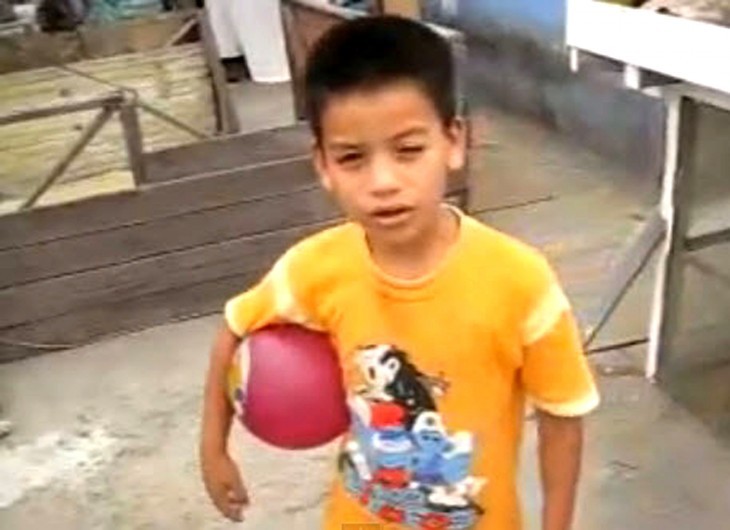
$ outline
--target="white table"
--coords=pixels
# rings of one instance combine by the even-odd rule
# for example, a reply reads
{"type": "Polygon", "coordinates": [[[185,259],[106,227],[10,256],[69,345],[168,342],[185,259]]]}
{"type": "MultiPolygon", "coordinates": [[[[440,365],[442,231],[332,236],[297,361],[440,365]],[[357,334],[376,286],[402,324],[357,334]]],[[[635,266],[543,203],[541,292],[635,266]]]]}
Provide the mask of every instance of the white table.
{"type": "MultiPolygon", "coordinates": [[[[730,203],[704,217],[694,211],[690,214],[692,184],[698,173],[698,105],[706,105],[730,112],[730,28],[592,0],[568,0],[566,38],[572,70],[578,71],[586,58],[605,60],[620,72],[621,84],[628,89],[635,90],[663,99],[667,106],[665,161],[660,204],[646,225],[644,231],[615,273],[611,290],[607,297],[604,318],[606,319],[657,246],[661,245],[649,334],[646,368],[646,376],[651,379],[661,377],[662,370],[671,363],[668,343],[677,326],[682,279],[681,265],[684,257],[689,253],[730,241],[730,203]]],[[[722,171],[730,178],[730,154],[722,171]]],[[[726,135],[730,152],[730,124],[726,135]]]]}

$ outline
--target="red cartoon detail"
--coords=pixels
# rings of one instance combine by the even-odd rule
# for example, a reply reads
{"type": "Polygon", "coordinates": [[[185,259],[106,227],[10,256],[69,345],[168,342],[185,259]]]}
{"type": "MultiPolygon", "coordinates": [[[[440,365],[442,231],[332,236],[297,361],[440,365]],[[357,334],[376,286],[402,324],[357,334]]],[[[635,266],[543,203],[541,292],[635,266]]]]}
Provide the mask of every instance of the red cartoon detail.
{"type": "Polygon", "coordinates": [[[449,527],[451,522],[449,517],[443,514],[431,512],[421,517],[420,524],[420,528],[423,530],[447,530],[449,527]]]}
{"type": "Polygon", "coordinates": [[[388,489],[406,488],[410,482],[411,476],[407,469],[401,468],[394,469],[382,468],[374,472],[373,482],[377,483],[388,489]]]}
{"type": "Polygon", "coordinates": [[[378,513],[379,517],[386,521],[396,523],[403,523],[405,520],[405,512],[402,510],[389,505],[385,505],[380,509],[378,513]]]}

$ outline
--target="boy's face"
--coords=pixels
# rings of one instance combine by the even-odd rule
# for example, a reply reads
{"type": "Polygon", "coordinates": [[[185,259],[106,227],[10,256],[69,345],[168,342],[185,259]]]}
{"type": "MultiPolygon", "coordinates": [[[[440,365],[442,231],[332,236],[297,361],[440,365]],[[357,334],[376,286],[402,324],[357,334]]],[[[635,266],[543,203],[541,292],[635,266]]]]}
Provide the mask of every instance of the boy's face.
{"type": "Polygon", "coordinates": [[[324,186],[334,196],[350,218],[362,225],[371,240],[390,245],[405,245],[422,237],[437,226],[448,174],[464,166],[464,129],[459,121],[445,128],[432,103],[415,84],[405,82],[392,84],[372,90],[351,93],[331,98],[322,116],[322,138],[314,153],[315,164],[324,186]]]}

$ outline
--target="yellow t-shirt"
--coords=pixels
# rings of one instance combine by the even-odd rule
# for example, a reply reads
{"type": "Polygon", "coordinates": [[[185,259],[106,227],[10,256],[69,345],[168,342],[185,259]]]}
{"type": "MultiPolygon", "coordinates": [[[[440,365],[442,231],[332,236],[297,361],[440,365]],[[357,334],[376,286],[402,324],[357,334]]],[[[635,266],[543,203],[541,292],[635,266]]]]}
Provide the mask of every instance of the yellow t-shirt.
{"type": "Polygon", "coordinates": [[[596,407],[600,399],[582,351],[579,336],[567,299],[545,259],[537,251],[460,213],[459,238],[437,270],[424,279],[407,282],[388,277],[372,263],[361,227],[349,223],[324,231],[290,248],[258,285],[226,303],[225,314],[231,330],[240,336],[274,322],[292,322],[329,332],[339,351],[353,420],[351,431],[344,439],[325,519],[325,530],[377,530],[409,528],[433,530],[517,530],[522,527],[515,481],[526,397],[537,407],[559,416],[582,416],[596,407]]]}

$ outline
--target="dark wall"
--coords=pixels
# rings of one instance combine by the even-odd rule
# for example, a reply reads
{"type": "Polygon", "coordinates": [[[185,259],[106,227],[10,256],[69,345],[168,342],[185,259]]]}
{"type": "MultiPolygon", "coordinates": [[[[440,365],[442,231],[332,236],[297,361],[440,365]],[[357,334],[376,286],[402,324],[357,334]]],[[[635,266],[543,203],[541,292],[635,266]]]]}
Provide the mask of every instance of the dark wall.
{"type": "Polygon", "coordinates": [[[625,161],[628,167],[649,178],[658,178],[661,171],[663,139],[664,108],[661,102],[583,75],[575,76],[569,71],[567,50],[564,45],[565,0],[462,0],[459,5],[458,25],[467,33],[469,44],[469,92],[473,102],[494,104],[536,117],[606,156],[625,161]]]}

